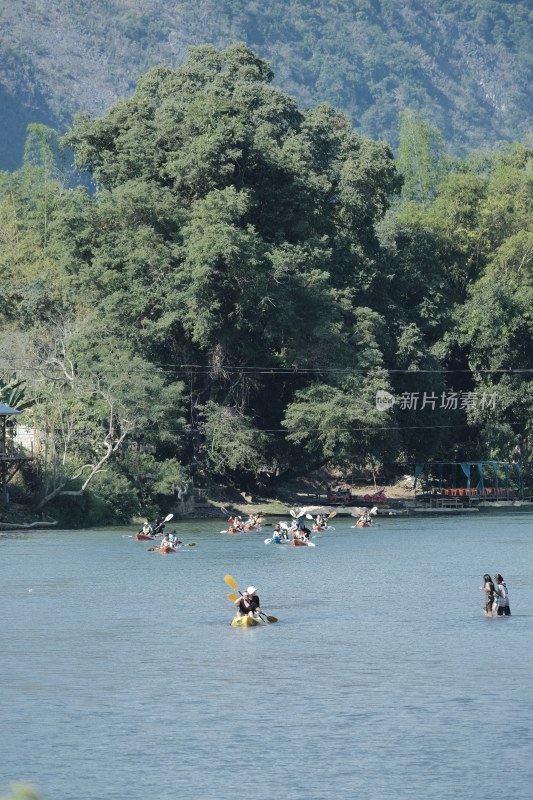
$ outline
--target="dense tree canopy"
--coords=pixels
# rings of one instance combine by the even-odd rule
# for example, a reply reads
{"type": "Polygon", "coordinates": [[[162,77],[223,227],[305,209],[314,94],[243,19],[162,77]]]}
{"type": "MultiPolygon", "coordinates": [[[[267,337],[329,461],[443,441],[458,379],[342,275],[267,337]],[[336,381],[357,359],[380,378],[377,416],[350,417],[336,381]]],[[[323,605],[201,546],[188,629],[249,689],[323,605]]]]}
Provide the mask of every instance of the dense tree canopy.
{"type": "Polygon", "coordinates": [[[272,69],[244,45],[219,51],[209,45],[196,48],[181,69],[154,68],[141,79],[133,97],[114,106],[99,120],[82,115],[61,142],[40,125],[33,128],[23,170],[0,178],[0,222],[6,301],[1,308],[0,367],[24,380],[34,422],[48,442],[39,493],[41,505],[93,491],[120,516],[129,513],[119,503],[144,510],[187,480],[222,480],[249,486],[289,471],[305,472],[326,463],[345,469],[385,466],[394,471],[415,459],[450,456],[506,458],[519,437],[526,447],[531,438],[531,370],[532,153],[521,145],[460,161],[443,158],[438,134],[414,114],[403,120],[401,156],[397,165],[387,145],[357,136],[345,116],[326,104],[305,110],[271,84],[272,69]],[[452,393],[498,393],[497,407],[451,403],[452,393]],[[378,392],[393,394],[396,402],[385,412],[375,403],[378,392]],[[76,178],[65,168],[64,148],[71,148],[79,172],[76,178]]]}

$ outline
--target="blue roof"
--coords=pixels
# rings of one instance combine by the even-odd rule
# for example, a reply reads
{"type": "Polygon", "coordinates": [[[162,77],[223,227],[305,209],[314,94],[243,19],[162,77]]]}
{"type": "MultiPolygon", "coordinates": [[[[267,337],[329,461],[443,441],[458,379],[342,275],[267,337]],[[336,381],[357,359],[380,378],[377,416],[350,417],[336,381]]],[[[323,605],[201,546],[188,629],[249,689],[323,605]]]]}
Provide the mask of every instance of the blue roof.
{"type": "Polygon", "coordinates": [[[17,414],[22,413],[22,412],[0,402],[0,415],[6,415],[17,414]]]}

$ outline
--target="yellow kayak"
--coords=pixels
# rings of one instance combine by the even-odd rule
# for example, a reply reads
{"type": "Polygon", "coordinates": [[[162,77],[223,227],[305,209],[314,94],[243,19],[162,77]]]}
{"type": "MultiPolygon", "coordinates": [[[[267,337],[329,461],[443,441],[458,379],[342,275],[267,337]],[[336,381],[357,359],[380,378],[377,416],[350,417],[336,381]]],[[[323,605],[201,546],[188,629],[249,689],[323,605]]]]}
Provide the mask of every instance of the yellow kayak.
{"type": "Polygon", "coordinates": [[[246,616],[242,617],[236,617],[232,620],[231,625],[237,627],[248,627],[265,624],[265,621],[260,617],[255,617],[246,616]]]}

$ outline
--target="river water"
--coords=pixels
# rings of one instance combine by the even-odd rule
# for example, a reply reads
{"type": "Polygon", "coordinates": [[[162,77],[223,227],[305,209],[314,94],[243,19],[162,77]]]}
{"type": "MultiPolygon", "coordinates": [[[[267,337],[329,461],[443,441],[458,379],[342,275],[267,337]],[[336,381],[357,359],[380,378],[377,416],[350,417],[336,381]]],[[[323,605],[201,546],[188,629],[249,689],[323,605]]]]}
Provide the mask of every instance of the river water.
{"type": "Polygon", "coordinates": [[[171,556],[147,552],[148,544],[131,539],[132,530],[50,531],[0,535],[1,667],[0,696],[0,797],[13,782],[32,782],[45,800],[246,800],[404,800],[456,800],[502,794],[515,800],[531,800],[533,777],[533,514],[493,511],[460,517],[380,518],[374,529],[350,529],[351,518],[335,518],[335,530],[313,540],[315,549],[263,544],[272,528],[236,537],[219,533],[221,523],[197,522],[175,526],[183,539],[197,544],[171,556]],[[242,588],[255,584],[265,612],[279,617],[279,623],[250,629],[231,629],[232,609],[224,574],[232,574],[242,588]],[[482,614],[482,574],[502,572],[509,587],[512,618],[486,619],[482,614]]]}

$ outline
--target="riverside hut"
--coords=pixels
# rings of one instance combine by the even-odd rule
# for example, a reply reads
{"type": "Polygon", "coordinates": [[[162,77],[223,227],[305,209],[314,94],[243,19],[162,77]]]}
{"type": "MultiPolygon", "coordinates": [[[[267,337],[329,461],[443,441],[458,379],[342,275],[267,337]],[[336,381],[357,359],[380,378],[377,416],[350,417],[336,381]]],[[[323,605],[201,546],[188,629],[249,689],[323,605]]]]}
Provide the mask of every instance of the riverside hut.
{"type": "Polygon", "coordinates": [[[32,460],[32,458],[23,454],[16,448],[12,438],[9,434],[8,418],[14,415],[18,415],[22,412],[5,404],[0,402],[0,497],[6,502],[8,502],[7,486],[23,463],[32,460]]]}

